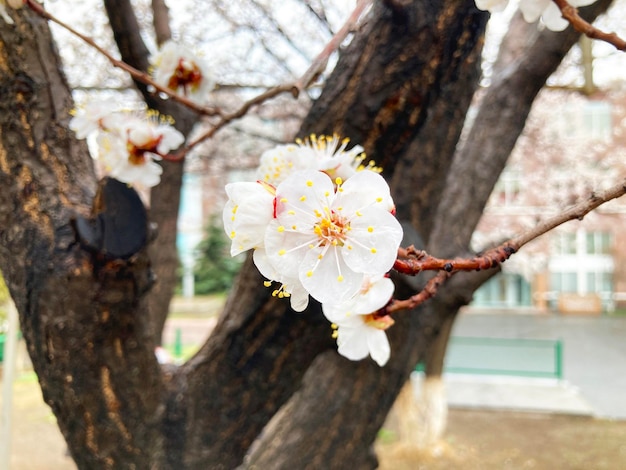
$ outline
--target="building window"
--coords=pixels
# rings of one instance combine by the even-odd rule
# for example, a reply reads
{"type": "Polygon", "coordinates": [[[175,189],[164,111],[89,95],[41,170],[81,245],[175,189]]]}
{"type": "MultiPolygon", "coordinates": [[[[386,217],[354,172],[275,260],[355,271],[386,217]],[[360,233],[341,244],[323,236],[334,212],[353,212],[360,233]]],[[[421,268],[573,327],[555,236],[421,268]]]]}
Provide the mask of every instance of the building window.
{"type": "Polygon", "coordinates": [[[552,239],[552,255],[549,262],[551,289],[556,296],[566,293],[570,293],[582,295],[591,294],[597,294],[602,301],[604,309],[612,309],[612,303],[614,262],[611,255],[612,245],[611,234],[606,232],[587,232],[581,229],[573,233],[563,233],[555,234],[552,239]]]}
{"type": "Polygon", "coordinates": [[[564,106],[559,113],[558,124],[558,136],[562,138],[580,138],[588,140],[602,140],[607,141],[611,139],[612,135],[612,112],[611,103],[604,101],[595,100],[582,103],[569,103],[564,106]]]}
{"type": "Polygon", "coordinates": [[[531,291],[530,284],[519,274],[501,272],[490,279],[475,292],[472,305],[479,307],[502,307],[506,308],[531,306],[531,291]]]}
{"type": "Polygon", "coordinates": [[[521,172],[517,169],[507,167],[502,173],[493,191],[493,204],[497,206],[506,207],[514,206],[519,204],[520,191],[522,183],[521,180],[521,172]]]}

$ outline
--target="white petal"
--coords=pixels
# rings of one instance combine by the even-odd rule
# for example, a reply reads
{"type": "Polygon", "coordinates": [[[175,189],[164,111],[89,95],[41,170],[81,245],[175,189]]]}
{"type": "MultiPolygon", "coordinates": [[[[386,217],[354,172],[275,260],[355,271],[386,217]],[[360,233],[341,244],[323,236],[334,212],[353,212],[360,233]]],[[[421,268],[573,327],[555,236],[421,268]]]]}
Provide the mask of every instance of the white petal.
{"type": "Polygon", "coordinates": [[[320,302],[341,301],[349,298],[358,292],[363,281],[364,275],[350,269],[343,260],[336,247],[331,247],[319,258],[322,251],[318,249],[309,249],[299,268],[299,279],[312,297],[320,302]]]}
{"type": "Polygon", "coordinates": [[[546,26],[549,29],[556,32],[565,30],[569,23],[568,21],[563,18],[560,10],[556,4],[550,3],[545,10],[542,15],[542,21],[546,26]]]}
{"type": "Polygon", "coordinates": [[[315,222],[315,210],[322,212],[325,207],[329,207],[334,199],[334,186],[328,175],[313,169],[295,172],[283,181],[276,189],[276,216],[279,218],[289,215],[289,211],[295,211],[297,216],[307,221],[312,224],[315,222]]]}
{"type": "Polygon", "coordinates": [[[371,206],[368,211],[364,210],[361,216],[351,217],[350,222],[350,229],[349,234],[341,251],[343,257],[348,266],[353,270],[369,274],[383,274],[391,269],[397,257],[397,251],[402,239],[403,231],[397,219],[386,210],[371,206]]]}
{"type": "Polygon", "coordinates": [[[293,287],[287,286],[286,289],[290,294],[290,304],[292,309],[297,312],[302,312],[307,308],[309,301],[309,295],[307,291],[302,287],[295,288],[293,287]]]}
{"type": "Polygon", "coordinates": [[[386,277],[380,277],[374,280],[367,278],[364,282],[366,289],[362,289],[353,299],[354,303],[352,307],[355,314],[368,314],[373,313],[384,307],[389,301],[393,295],[395,288],[393,281],[386,277]]]}
{"type": "Polygon", "coordinates": [[[250,182],[239,182],[226,185],[225,189],[229,199],[223,211],[223,221],[226,234],[231,238],[231,255],[234,256],[249,249],[258,247],[263,244],[266,229],[273,217],[273,204],[274,196],[261,184],[250,182]]]}
{"type": "Polygon", "coordinates": [[[537,21],[551,2],[551,0],[521,0],[519,6],[525,20],[530,23],[537,21]]]}
{"type": "Polygon", "coordinates": [[[339,354],[351,360],[355,361],[363,359],[370,354],[367,335],[365,334],[364,327],[360,328],[345,328],[339,327],[337,341],[339,354]]]}
{"type": "Polygon", "coordinates": [[[390,194],[389,186],[382,176],[372,171],[367,170],[363,170],[348,179],[343,183],[340,191],[338,192],[334,207],[343,207],[344,213],[349,214],[356,213],[366,207],[375,206],[389,211],[393,209],[394,204],[390,194]]]}
{"type": "Polygon", "coordinates": [[[508,0],[476,0],[475,2],[478,9],[492,12],[501,11],[508,5],[508,0]]]}
{"type": "Polygon", "coordinates": [[[161,125],[156,129],[156,133],[162,136],[161,140],[157,148],[161,154],[166,154],[173,150],[178,148],[185,140],[184,135],[172,126],[161,125]]]}
{"type": "Polygon", "coordinates": [[[382,330],[370,329],[367,336],[367,342],[369,353],[376,363],[382,367],[388,362],[390,355],[390,346],[385,331],[382,330]]]}
{"type": "Polygon", "coordinates": [[[273,281],[283,284],[283,291],[290,293],[290,301],[291,307],[294,311],[299,312],[304,311],[308,305],[309,299],[309,294],[297,278],[291,278],[287,277],[275,270],[269,261],[265,249],[262,246],[254,251],[253,260],[257,268],[264,277],[273,281]]]}

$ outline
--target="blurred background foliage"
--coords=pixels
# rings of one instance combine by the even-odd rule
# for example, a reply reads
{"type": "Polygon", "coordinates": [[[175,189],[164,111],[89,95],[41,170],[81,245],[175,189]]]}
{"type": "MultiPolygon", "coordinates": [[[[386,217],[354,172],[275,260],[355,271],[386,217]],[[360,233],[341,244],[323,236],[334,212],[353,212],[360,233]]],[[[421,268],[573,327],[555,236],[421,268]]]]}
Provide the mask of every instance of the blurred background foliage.
{"type": "Polygon", "coordinates": [[[196,263],[194,270],[195,284],[195,295],[202,295],[222,293],[230,289],[231,285],[243,262],[243,254],[233,258],[230,254],[230,241],[224,232],[220,218],[213,216],[205,228],[205,239],[197,246],[196,263]]]}

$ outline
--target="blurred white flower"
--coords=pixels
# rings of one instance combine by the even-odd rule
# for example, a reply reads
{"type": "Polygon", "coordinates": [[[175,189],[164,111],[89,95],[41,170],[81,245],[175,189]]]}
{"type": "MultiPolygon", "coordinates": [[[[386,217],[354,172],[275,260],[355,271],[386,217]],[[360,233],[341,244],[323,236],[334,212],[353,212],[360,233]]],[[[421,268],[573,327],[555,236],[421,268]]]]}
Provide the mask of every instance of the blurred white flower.
{"type": "Polygon", "coordinates": [[[83,108],[78,108],[72,111],[73,116],[69,123],[70,129],[75,132],[77,139],[84,139],[90,134],[100,129],[105,129],[116,126],[114,113],[116,110],[110,102],[104,101],[94,101],[87,103],[83,108]]]}
{"type": "Polygon", "coordinates": [[[117,114],[117,119],[108,121],[106,129],[100,129],[96,141],[98,145],[98,158],[104,162],[106,171],[113,177],[128,184],[137,183],[148,187],[152,187],[159,183],[163,168],[155,162],[174,149],[179,147],[184,141],[184,136],[170,125],[156,122],[152,119],[141,119],[134,116],[121,117],[117,114]]]}
{"type": "MultiPolygon", "coordinates": [[[[356,145],[346,151],[350,139],[340,139],[338,135],[328,136],[320,136],[312,135],[304,140],[297,139],[296,144],[281,145],[266,151],[261,155],[259,168],[256,173],[258,179],[277,186],[294,172],[307,169],[313,169],[321,171],[329,175],[333,180],[338,177],[345,180],[360,170],[364,169],[362,163],[365,158],[362,146],[356,145]]],[[[372,162],[367,169],[380,172],[372,162]]]]}
{"type": "Polygon", "coordinates": [[[207,94],[214,88],[214,82],[206,64],[194,54],[184,47],[168,40],[155,55],[149,57],[153,68],[153,76],[156,83],[163,87],[185,96],[197,102],[202,102],[206,100],[207,94]]]}

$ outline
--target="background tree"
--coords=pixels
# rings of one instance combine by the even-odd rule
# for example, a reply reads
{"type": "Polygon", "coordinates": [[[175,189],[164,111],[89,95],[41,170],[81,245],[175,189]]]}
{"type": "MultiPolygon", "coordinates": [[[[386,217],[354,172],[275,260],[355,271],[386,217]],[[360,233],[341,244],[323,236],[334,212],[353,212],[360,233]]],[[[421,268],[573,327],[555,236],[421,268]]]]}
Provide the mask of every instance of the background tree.
{"type": "MultiPolygon", "coordinates": [[[[413,310],[395,316],[397,326],[389,330],[393,356],[384,369],[369,361],[353,363],[337,355],[329,329],[315,301],[299,316],[262,286],[262,279],[248,258],[213,333],[195,357],[178,368],[161,370],[153,354],[164,318],[152,304],[167,304],[172,284],[162,272],[155,291],[150,261],[157,271],[171,265],[182,165],[165,161],[163,182],[153,195],[150,218],[159,223],[159,235],[150,249],[146,217],[133,192],[111,180],[97,181],[86,147],[67,130],[72,100],[47,23],[27,8],[11,12],[16,25],[0,25],[0,87],[0,108],[0,267],[19,311],[22,329],[45,399],[54,412],[79,468],[234,468],[241,464],[263,468],[375,468],[376,460],[369,449],[397,394],[418,361],[425,358],[429,375],[440,375],[444,348],[455,316],[487,275],[458,274],[442,287],[435,298],[413,310]],[[93,233],[95,217],[105,220],[104,233],[93,233]],[[110,249],[121,239],[125,252],[110,249]]],[[[459,146],[464,121],[480,76],[480,56],[487,16],[469,1],[404,2],[377,0],[302,123],[299,135],[336,132],[362,144],[384,169],[383,175],[391,182],[399,218],[406,226],[406,244],[414,243],[443,258],[468,255],[470,238],[489,195],[522,128],[535,95],[578,37],[572,29],[560,34],[523,27],[507,39],[471,131],[459,146]]],[[[104,0],[121,57],[141,71],[148,69],[148,54],[130,1],[104,0]]],[[[135,82],[149,106],[175,117],[177,126],[187,135],[199,116],[174,101],[157,98],[142,82],[135,82]]],[[[168,37],[162,2],[153,2],[158,41],[168,37]]],[[[398,281],[397,297],[412,295],[426,279],[398,281]]],[[[605,9],[610,2],[601,0],[583,12],[590,19],[605,9]]]]}
{"type": "Polygon", "coordinates": [[[202,295],[226,292],[232,284],[241,264],[240,258],[232,258],[230,255],[230,241],[226,236],[220,222],[214,216],[210,220],[205,231],[206,236],[202,242],[197,246],[197,254],[198,260],[194,270],[195,282],[195,294],[202,295]]]}

